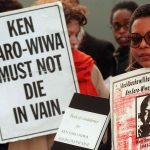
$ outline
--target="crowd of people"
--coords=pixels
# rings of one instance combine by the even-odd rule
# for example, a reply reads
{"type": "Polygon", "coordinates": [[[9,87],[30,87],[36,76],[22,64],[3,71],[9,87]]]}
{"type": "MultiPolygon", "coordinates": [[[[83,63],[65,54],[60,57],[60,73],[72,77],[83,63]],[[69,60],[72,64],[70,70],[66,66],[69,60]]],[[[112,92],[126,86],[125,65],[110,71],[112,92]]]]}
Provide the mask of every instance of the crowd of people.
{"type": "MultiPolygon", "coordinates": [[[[124,73],[133,70],[141,68],[146,68],[150,67],[150,4],[147,4],[140,6],[135,2],[131,1],[122,1],[117,3],[112,9],[110,16],[110,23],[112,27],[112,31],[116,41],[118,43],[118,47],[116,50],[112,43],[103,39],[98,39],[91,35],[86,31],[84,27],[88,22],[86,15],[87,11],[87,7],[80,4],[79,0],[61,0],[63,5],[64,12],[72,53],[75,67],[80,90],[80,93],[89,95],[98,96],[109,99],[109,88],[105,82],[109,77],[124,73]]],[[[51,134],[53,135],[48,135],[25,140],[18,141],[0,145],[0,150],[48,150],[52,147],[55,134],[51,134]]],[[[0,12],[3,12],[23,8],[21,4],[17,1],[11,0],[4,0],[0,2],[0,12]]],[[[109,124],[103,139],[99,147],[99,150],[111,150],[111,129],[109,124]]],[[[32,5],[38,5],[58,1],[56,0],[38,0],[32,5]]]]}

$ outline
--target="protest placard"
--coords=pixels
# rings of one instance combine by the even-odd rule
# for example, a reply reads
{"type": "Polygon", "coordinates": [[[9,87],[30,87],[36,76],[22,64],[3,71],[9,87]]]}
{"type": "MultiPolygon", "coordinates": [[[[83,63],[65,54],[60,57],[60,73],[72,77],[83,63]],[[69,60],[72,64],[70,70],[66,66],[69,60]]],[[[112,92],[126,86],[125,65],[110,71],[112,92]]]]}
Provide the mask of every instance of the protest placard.
{"type": "Polygon", "coordinates": [[[54,3],[31,7],[19,10],[3,13],[0,16],[0,58],[0,93],[1,97],[0,104],[1,107],[0,112],[0,143],[2,143],[44,135],[54,133],[57,131],[63,114],[66,108],[69,104],[73,94],[80,91],[79,90],[75,71],[66,25],[62,5],[59,1],[54,3]]]}
{"type": "Polygon", "coordinates": [[[150,149],[150,69],[148,68],[143,68],[141,69],[140,69],[123,74],[117,76],[112,78],[111,81],[111,91],[110,95],[111,103],[111,108],[112,128],[112,135],[113,141],[112,145],[114,150],[146,150],[150,149]]]}
{"type": "Polygon", "coordinates": [[[56,150],[60,150],[63,146],[63,149],[68,150],[98,150],[98,149],[107,127],[110,119],[110,115],[109,100],[105,98],[98,97],[75,93],[73,97],[69,106],[69,108],[68,106],[64,115],[58,131],[54,140],[54,143],[52,149],[56,150]]]}

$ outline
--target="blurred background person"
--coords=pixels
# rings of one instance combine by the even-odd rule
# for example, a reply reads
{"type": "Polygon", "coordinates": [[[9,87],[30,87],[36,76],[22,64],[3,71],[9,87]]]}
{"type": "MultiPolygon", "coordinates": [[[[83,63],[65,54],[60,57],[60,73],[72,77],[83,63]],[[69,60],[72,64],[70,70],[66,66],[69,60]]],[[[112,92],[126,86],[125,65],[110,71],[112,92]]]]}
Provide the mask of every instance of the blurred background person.
{"type": "MultiPolygon", "coordinates": [[[[110,76],[114,75],[113,74],[113,65],[112,65],[114,61],[113,54],[115,49],[111,42],[101,39],[99,39],[95,37],[94,36],[89,34],[84,28],[81,28],[80,35],[79,34],[80,43],[78,47],[78,49],[87,54],[91,56],[96,62],[97,67],[98,67],[101,72],[104,79],[105,80],[110,76]]],[[[78,0],[78,4],[79,2],[79,0],[78,0]]]]}
{"type": "Polygon", "coordinates": [[[96,64],[99,70],[100,70],[105,81],[105,83],[108,89],[109,89],[110,77],[114,75],[115,74],[114,65],[112,64],[115,64],[115,60],[113,56],[113,54],[115,50],[114,46],[110,42],[105,40],[99,39],[91,35],[82,28],[81,29],[80,38],[82,33],[81,43],[79,45],[78,49],[87,54],[91,56],[96,62],[96,64]]]}
{"type": "MultiPolygon", "coordinates": [[[[80,5],[73,6],[73,5],[68,2],[67,3],[62,0],[64,8],[64,12],[67,26],[69,38],[73,56],[74,63],[76,71],[78,81],[80,90],[80,93],[89,95],[98,96],[106,98],[110,97],[109,96],[109,92],[106,87],[102,76],[93,59],[89,56],[82,52],[77,49],[77,47],[80,41],[78,39],[78,35],[80,32],[80,28],[85,25],[88,22],[84,13],[85,12],[84,8],[80,5]]],[[[51,149],[51,148],[55,134],[50,134],[52,135],[48,135],[32,138],[32,139],[16,141],[17,142],[11,142],[9,145],[9,150],[47,150],[51,149]]],[[[34,4],[38,5],[56,1],[58,0],[39,0],[34,4]]]]}
{"type": "MultiPolygon", "coordinates": [[[[113,65],[115,60],[114,59],[113,54],[115,49],[111,43],[107,41],[100,39],[96,38],[85,31],[84,27],[82,26],[80,27],[80,31],[77,37],[77,38],[79,42],[76,44],[76,48],[81,49],[79,50],[91,56],[96,62],[96,67],[97,65],[99,69],[102,74],[102,75],[105,80],[105,84],[108,90],[109,90],[109,77],[113,75],[114,75],[113,65]],[[104,71],[102,72],[101,69],[106,71],[104,71]],[[103,65],[102,62],[105,62],[103,65]]],[[[101,143],[99,147],[99,150],[110,150],[111,148],[111,132],[107,130],[102,142],[101,143]]],[[[79,5],[80,7],[80,1],[78,0],[62,0],[60,1],[69,2],[72,6],[76,6],[79,5]]],[[[87,7],[84,5],[81,6],[85,9],[81,11],[86,15],[87,15],[87,7]]],[[[111,126],[109,122],[109,130],[111,130],[111,126]]]]}
{"type": "Polygon", "coordinates": [[[110,21],[112,28],[113,34],[115,38],[115,39],[119,46],[117,50],[115,51],[114,56],[114,57],[116,61],[114,65],[114,68],[116,68],[115,75],[119,74],[124,73],[128,65],[129,55],[129,47],[130,41],[128,36],[129,36],[128,28],[129,26],[129,21],[131,17],[132,14],[138,6],[135,2],[131,1],[122,1],[118,3],[112,8],[110,19],[110,21]]]}
{"type": "MultiPolygon", "coordinates": [[[[113,76],[115,71],[114,70],[114,65],[113,65],[115,62],[113,55],[115,49],[111,42],[105,40],[99,39],[91,35],[82,27],[80,28],[80,32],[78,36],[78,40],[80,41],[78,45],[77,46],[78,49],[83,52],[89,55],[94,59],[99,70],[100,70],[105,81],[105,83],[108,89],[109,89],[109,77],[113,76]]],[[[80,1],[78,0],[64,0],[62,1],[69,2],[73,5],[79,5],[80,3],[80,1]]],[[[87,12],[88,11],[84,11],[85,15],[87,12]]]]}
{"type": "Polygon", "coordinates": [[[113,65],[112,65],[114,62],[113,54],[115,50],[114,46],[109,42],[105,40],[99,39],[91,35],[82,28],[80,34],[82,34],[81,43],[79,45],[79,50],[80,50],[85,53],[89,55],[95,60],[97,65],[103,76],[104,80],[105,80],[110,76],[112,76],[114,71],[113,70],[113,65]]]}
{"type": "MultiPolygon", "coordinates": [[[[14,10],[23,8],[22,4],[18,1],[16,0],[0,0],[0,10],[1,14],[3,12],[14,10]]],[[[8,144],[0,144],[0,150],[7,150],[8,148],[8,144]]]]}

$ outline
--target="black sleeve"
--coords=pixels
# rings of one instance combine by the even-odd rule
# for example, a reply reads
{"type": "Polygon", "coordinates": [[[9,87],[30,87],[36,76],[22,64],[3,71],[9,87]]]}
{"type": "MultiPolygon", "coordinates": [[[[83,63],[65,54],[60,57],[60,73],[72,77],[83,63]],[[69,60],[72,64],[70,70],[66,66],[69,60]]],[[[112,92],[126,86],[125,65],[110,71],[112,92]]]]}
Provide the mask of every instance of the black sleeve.
{"type": "Polygon", "coordinates": [[[0,150],[8,150],[8,144],[0,144],[0,150]]]}
{"type": "Polygon", "coordinates": [[[98,149],[99,150],[111,150],[111,120],[108,125],[108,132],[107,133],[108,139],[106,144],[101,143],[98,149]]]}

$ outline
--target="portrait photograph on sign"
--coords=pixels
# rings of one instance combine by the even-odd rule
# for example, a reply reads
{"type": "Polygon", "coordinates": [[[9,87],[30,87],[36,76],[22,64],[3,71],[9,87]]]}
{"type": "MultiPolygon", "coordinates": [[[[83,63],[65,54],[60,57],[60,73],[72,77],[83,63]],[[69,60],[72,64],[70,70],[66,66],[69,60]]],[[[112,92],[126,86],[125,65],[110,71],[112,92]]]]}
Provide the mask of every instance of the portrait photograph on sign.
{"type": "Polygon", "coordinates": [[[137,138],[143,138],[149,136],[150,136],[150,95],[142,95],[144,96],[137,97],[136,100],[136,108],[137,124],[136,122],[137,128],[137,138]]]}

